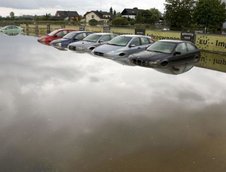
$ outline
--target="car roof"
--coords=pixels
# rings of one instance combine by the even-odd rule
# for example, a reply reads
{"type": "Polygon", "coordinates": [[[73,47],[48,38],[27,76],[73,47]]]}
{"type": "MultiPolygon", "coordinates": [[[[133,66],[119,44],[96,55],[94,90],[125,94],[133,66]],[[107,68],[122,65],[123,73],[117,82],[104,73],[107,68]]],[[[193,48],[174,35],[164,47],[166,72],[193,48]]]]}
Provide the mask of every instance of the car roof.
{"type": "Polygon", "coordinates": [[[56,29],[56,31],[77,31],[74,29],[68,29],[62,28],[60,29],[56,29]]]}
{"type": "Polygon", "coordinates": [[[166,39],[162,39],[164,40],[159,40],[159,41],[164,42],[168,42],[177,43],[187,42],[191,43],[188,41],[180,40],[166,39]]]}
{"type": "Polygon", "coordinates": [[[94,33],[92,34],[101,35],[112,35],[114,33],[103,33],[99,32],[101,33],[94,33]]]}
{"type": "Polygon", "coordinates": [[[142,35],[138,35],[130,34],[132,35],[128,34],[124,34],[122,35],[118,35],[120,36],[133,37],[145,37],[150,38],[150,36],[142,35]]]}
{"type": "Polygon", "coordinates": [[[69,33],[92,33],[94,32],[84,31],[73,31],[71,32],[69,33]]]}

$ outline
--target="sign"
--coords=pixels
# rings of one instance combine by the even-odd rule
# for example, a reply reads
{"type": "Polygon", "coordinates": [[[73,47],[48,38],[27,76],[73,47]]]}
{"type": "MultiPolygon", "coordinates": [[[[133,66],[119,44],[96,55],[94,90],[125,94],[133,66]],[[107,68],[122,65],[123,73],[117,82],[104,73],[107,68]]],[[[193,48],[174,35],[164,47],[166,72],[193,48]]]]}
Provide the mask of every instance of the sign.
{"type": "Polygon", "coordinates": [[[181,32],[181,40],[189,41],[195,43],[195,33],[193,32],[181,32]]]}
{"type": "Polygon", "coordinates": [[[146,30],[146,33],[147,35],[152,37],[155,41],[165,39],[175,39],[173,40],[181,39],[181,32],[167,31],[158,31],[150,30],[146,30]]]}
{"type": "Polygon", "coordinates": [[[145,29],[135,29],[135,35],[145,35],[145,29]]]}

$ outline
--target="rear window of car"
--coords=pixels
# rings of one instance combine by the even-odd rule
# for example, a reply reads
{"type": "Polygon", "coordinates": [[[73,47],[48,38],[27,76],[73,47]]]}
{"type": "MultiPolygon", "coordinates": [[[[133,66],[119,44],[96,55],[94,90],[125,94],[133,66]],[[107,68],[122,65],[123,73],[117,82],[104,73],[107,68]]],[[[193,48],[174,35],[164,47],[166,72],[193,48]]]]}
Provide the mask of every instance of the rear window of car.
{"type": "Polygon", "coordinates": [[[150,42],[148,38],[143,37],[139,38],[141,39],[141,44],[143,45],[150,44],[150,42]]]}
{"type": "Polygon", "coordinates": [[[195,51],[197,48],[193,45],[189,43],[187,43],[188,52],[189,51],[195,51]]]}

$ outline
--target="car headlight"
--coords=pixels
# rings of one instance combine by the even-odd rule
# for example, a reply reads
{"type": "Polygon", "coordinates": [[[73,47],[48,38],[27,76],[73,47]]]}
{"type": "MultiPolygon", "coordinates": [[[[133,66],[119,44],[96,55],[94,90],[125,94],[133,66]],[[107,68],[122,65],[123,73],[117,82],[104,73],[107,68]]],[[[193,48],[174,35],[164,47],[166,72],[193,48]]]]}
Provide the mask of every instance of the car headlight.
{"type": "Polygon", "coordinates": [[[56,45],[60,47],[61,47],[62,43],[57,43],[56,45]]]}

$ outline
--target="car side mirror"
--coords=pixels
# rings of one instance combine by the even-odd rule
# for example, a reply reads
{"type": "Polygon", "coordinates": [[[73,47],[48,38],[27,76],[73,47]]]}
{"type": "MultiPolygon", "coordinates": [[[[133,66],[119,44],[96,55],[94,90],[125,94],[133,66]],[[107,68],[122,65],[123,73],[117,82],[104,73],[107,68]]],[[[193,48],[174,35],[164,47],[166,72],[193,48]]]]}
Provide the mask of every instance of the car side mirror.
{"type": "Polygon", "coordinates": [[[104,41],[102,40],[97,41],[100,43],[104,43],[104,41]]]}
{"type": "Polygon", "coordinates": [[[129,47],[131,48],[137,46],[134,44],[130,44],[129,47]]]}
{"type": "Polygon", "coordinates": [[[181,55],[181,52],[176,52],[178,51],[174,52],[174,55],[181,55]]]}

